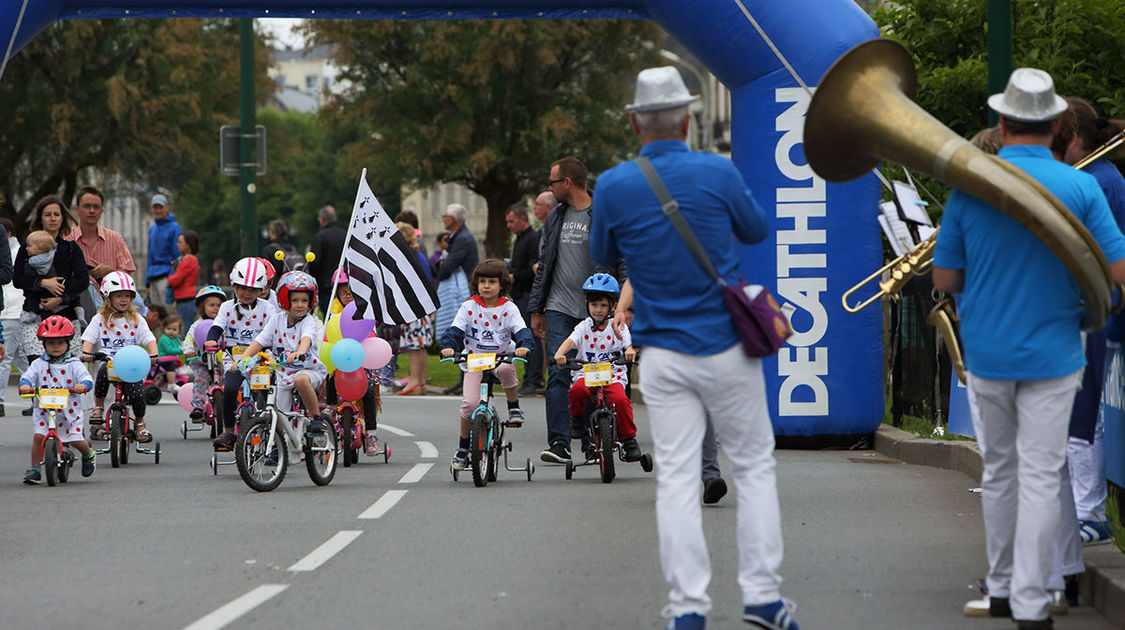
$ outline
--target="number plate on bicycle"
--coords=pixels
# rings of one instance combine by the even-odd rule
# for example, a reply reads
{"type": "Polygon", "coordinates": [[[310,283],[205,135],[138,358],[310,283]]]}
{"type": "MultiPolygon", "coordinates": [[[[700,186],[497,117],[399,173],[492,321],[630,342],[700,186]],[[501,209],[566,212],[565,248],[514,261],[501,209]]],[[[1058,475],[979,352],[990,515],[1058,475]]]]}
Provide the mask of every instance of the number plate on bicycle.
{"type": "Polygon", "coordinates": [[[230,349],[231,356],[236,359],[246,352],[249,346],[236,346],[230,349]]]}
{"type": "Polygon", "coordinates": [[[587,364],[583,365],[583,374],[586,387],[593,387],[606,386],[610,384],[612,379],[612,368],[610,363],[596,363],[592,364],[587,364]]]}
{"type": "Polygon", "coordinates": [[[466,364],[468,372],[479,372],[489,370],[494,368],[496,364],[496,353],[481,353],[479,354],[470,354],[467,359],[466,364]]]}
{"type": "Polygon", "coordinates": [[[113,365],[113,360],[109,359],[107,362],[107,377],[110,382],[121,382],[121,379],[117,375],[113,365]]]}
{"type": "Polygon", "coordinates": [[[62,410],[66,408],[68,404],[69,391],[65,389],[40,388],[39,393],[39,405],[41,409],[49,409],[62,410]]]}
{"type": "Polygon", "coordinates": [[[258,390],[268,389],[270,385],[270,368],[267,366],[257,366],[251,369],[250,378],[251,389],[258,390]]]}

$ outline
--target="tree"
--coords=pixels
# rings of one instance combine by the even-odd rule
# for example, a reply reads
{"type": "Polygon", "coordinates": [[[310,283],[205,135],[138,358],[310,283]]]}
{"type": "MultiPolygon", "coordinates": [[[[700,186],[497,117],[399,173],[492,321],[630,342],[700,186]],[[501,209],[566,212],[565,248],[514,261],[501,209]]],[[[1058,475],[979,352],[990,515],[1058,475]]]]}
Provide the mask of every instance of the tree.
{"type": "MultiPolygon", "coordinates": [[[[0,214],[21,220],[42,195],[61,193],[69,202],[85,169],[96,168],[174,190],[203,169],[214,168],[218,125],[231,121],[238,108],[237,30],[233,20],[170,19],[166,20],[89,20],[61,21],[50,26],[10,61],[0,88],[0,170],[0,214]]],[[[260,41],[256,51],[260,94],[271,85],[265,71],[264,44],[260,41]]]]}
{"type": "Polygon", "coordinates": [[[543,190],[551,162],[575,154],[596,174],[624,156],[635,144],[622,107],[630,100],[630,78],[642,67],[655,64],[661,30],[650,22],[601,20],[577,21],[317,21],[310,21],[306,31],[316,43],[332,45],[342,79],[353,87],[329,101],[322,113],[333,127],[357,129],[357,140],[349,144],[342,158],[351,165],[366,165],[375,188],[401,184],[420,187],[439,182],[459,182],[487,200],[489,217],[485,245],[488,255],[506,256],[508,239],[504,218],[506,209],[527,194],[543,190]]]}

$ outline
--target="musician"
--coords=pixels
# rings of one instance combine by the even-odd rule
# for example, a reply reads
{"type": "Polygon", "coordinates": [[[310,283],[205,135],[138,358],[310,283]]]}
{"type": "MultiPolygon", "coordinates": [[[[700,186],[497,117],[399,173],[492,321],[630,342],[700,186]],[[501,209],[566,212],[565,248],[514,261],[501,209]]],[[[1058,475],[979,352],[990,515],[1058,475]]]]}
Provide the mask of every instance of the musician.
{"type": "MultiPolygon", "coordinates": [[[[934,255],[933,281],[939,291],[962,293],[960,314],[969,392],[980,412],[980,444],[983,462],[983,509],[989,562],[988,581],[993,615],[1009,608],[1020,629],[1051,628],[1047,582],[1059,519],[1058,491],[1066,454],[1067,422],[1085,361],[1080,334],[1082,310],[1080,288],[1060,260],[1034,235],[1001,210],[955,190],[947,203],[934,255]]],[[[1094,178],[1054,160],[1049,147],[1067,103],[1055,94],[1052,78],[1040,69],[1020,68],[1013,72],[1004,92],[990,97],[987,104],[999,114],[1004,147],[998,154],[1037,180],[1058,197],[1088,229],[1109,260],[1116,282],[1125,281],[1125,241],[1094,178]]]]}

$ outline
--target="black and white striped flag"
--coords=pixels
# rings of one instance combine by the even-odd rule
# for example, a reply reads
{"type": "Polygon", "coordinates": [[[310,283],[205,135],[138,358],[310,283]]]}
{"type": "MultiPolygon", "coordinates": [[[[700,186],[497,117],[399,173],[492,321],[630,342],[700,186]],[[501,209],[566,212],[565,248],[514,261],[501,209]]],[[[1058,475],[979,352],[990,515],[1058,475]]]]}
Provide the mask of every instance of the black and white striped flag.
{"type": "Polygon", "coordinates": [[[356,304],[356,318],[375,319],[384,323],[405,324],[435,312],[440,305],[435,290],[422,268],[420,259],[382,207],[368,186],[364,169],[354,205],[343,258],[344,266],[356,304]]]}

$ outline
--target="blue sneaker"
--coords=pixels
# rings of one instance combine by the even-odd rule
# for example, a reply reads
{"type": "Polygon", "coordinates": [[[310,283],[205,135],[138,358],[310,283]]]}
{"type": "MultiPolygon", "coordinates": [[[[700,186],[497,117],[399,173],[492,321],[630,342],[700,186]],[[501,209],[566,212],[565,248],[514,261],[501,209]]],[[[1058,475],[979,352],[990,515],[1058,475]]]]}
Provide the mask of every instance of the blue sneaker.
{"type": "Polygon", "coordinates": [[[1113,537],[1110,533],[1108,529],[1107,523],[1103,522],[1082,520],[1080,523],[1080,535],[1083,546],[1094,546],[1108,543],[1113,541],[1113,537]]]}
{"type": "Polygon", "coordinates": [[[26,470],[24,480],[23,478],[23,483],[29,485],[38,485],[41,481],[41,474],[38,467],[34,467],[26,470]]]}
{"type": "Polygon", "coordinates": [[[792,601],[782,598],[772,603],[759,606],[744,606],[743,620],[753,625],[770,630],[800,630],[792,614],[796,610],[796,606],[792,601]]]}
{"type": "Polygon", "coordinates": [[[669,620],[664,630],[704,630],[705,626],[705,617],[696,613],[689,613],[681,615],[669,620]]]}

